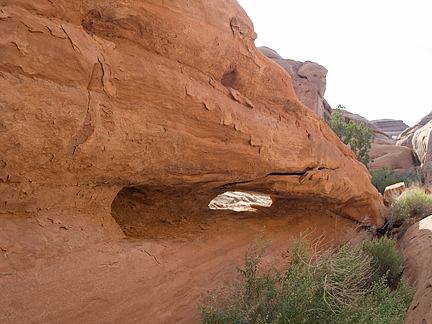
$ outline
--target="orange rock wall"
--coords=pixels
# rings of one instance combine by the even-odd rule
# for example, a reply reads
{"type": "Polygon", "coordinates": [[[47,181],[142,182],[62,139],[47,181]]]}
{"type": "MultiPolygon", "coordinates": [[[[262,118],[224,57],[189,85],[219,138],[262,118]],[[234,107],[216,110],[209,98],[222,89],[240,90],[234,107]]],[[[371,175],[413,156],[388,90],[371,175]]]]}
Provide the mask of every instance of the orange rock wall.
{"type": "Polygon", "coordinates": [[[320,118],[300,103],[294,92],[290,77],[282,68],[259,52],[254,46],[255,34],[252,23],[242,8],[234,0],[173,1],[149,0],[89,1],[19,1],[0,0],[0,153],[0,213],[27,216],[45,214],[90,216],[112,236],[123,235],[110,215],[111,202],[123,187],[134,186],[202,188],[210,197],[213,191],[244,189],[268,194],[279,199],[299,199],[316,204],[350,218],[361,221],[367,216],[372,224],[382,226],[382,198],[371,184],[368,171],[320,118]]]}

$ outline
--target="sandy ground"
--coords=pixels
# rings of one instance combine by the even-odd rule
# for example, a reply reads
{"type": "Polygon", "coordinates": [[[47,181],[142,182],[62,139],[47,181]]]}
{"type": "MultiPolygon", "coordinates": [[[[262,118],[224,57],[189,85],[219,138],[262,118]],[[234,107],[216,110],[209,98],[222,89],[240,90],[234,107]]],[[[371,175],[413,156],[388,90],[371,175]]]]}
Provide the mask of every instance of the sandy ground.
{"type": "Polygon", "coordinates": [[[4,254],[0,263],[0,310],[0,323],[22,323],[42,324],[61,323],[123,323],[198,323],[200,316],[197,304],[204,301],[209,290],[231,284],[240,278],[235,268],[241,266],[245,251],[257,233],[265,227],[265,238],[273,237],[263,262],[276,262],[280,264],[289,261],[289,236],[297,236],[305,230],[312,232],[311,237],[317,237],[323,234],[326,241],[332,241],[337,244],[345,241],[354,234],[355,222],[328,213],[323,210],[295,209],[282,213],[273,213],[265,211],[238,213],[229,211],[212,211],[203,217],[188,217],[177,219],[156,218],[148,225],[139,227],[136,220],[140,210],[136,207],[122,210],[128,215],[129,224],[122,226],[142,229],[129,232],[125,239],[89,243],[88,238],[83,239],[77,231],[67,230],[66,226],[52,220],[43,229],[35,220],[15,219],[1,220],[0,242],[4,254]],[[40,235],[39,231],[53,232],[54,227],[58,232],[54,240],[48,234],[40,235]],[[43,242],[35,242],[36,237],[43,238],[43,242]]]}

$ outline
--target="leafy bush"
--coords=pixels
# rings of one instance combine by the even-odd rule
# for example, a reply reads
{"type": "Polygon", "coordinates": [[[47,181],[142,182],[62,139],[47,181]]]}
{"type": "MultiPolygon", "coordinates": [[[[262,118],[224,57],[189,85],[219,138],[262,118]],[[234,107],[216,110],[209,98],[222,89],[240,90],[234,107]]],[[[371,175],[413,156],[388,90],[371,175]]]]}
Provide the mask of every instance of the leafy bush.
{"type": "MultiPolygon", "coordinates": [[[[385,238],[377,241],[365,249],[364,244],[359,246],[345,245],[338,249],[332,248],[322,252],[310,248],[311,242],[302,237],[298,239],[291,239],[292,263],[278,270],[273,264],[265,270],[261,263],[262,256],[268,243],[261,243],[262,231],[250,246],[245,257],[245,269],[238,269],[243,279],[242,285],[232,288],[227,292],[214,292],[210,294],[208,303],[200,306],[202,316],[201,323],[309,323],[386,323],[391,324],[402,323],[407,308],[412,300],[414,290],[403,278],[394,292],[389,287],[385,275],[375,281],[370,281],[377,268],[381,269],[383,262],[383,252],[395,248],[392,240],[389,244],[385,238]]],[[[388,268],[384,264],[383,269],[388,268]]]]}
{"type": "Polygon", "coordinates": [[[355,154],[358,160],[362,163],[367,167],[370,161],[369,152],[372,143],[374,139],[374,133],[372,129],[368,127],[362,122],[357,126],[354,121],[350,120],[347,125],[343,116],[343,110],[346,110],[346,108],[340,105],[334,111],[331,119],[329,123],[330,127],[343,142],[344,144],[348,145],[355,154]]]}
{"type": "Polygon", "coordinates": [[[393,170],[386,168],[381,168],[371,172],[372,178],[372,183],[377,189],[380,193],[384,195],[384,191],[386,187],[400,182],[404,182],[407,187],[415,183],[422,183],[424,180],[424,176],[414,168],[410,168],[404,173],[399,173],[393,170]]]}
{"type": "Polygon", "coordinates": [[[374,239],[363,241],[363,251],[372,258],[371,264],[374,271],[374,278],[376,282],[381,278],[387,276],[388,283],[398,279],[401,273],[401,266],[403,257],[401,251],[397,250],[396,246],[397,242],[396,237],[382,237],[379,239],[374,239]]]}
{"type": "Polygon", "coordinates": [[[424,217],[428,216],[432,214],[432,195],[426,194],[424,190],[418,186],[413,185],[406,190],[398,197],[393,200],[391,208],[397,220],[405,220],[411,217],[424,217]]]}

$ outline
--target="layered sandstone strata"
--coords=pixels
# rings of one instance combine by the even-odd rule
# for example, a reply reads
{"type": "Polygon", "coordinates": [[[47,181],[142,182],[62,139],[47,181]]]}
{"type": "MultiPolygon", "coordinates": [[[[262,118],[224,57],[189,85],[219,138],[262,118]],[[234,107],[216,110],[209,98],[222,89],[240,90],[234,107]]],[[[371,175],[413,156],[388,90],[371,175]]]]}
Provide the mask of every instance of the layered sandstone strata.
{"type": "Polygon", "coordinates": [[[402,120],[386,119],[381,119],[377,120],[372,120],[371,122],[384,132],[393,137],[396,137],[405,130],[409,127],[409,126],[405,124],[402,120]]]}

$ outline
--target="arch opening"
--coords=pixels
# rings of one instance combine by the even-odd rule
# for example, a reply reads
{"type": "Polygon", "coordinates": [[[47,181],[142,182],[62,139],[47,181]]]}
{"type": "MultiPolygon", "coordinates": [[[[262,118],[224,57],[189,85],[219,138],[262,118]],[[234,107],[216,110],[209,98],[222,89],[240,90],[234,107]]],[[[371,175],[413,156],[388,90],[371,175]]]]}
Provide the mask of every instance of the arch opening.
{"type": "Polygon", "coordinates": [[[262,194],[241,192],[237,191],[229,191],[219,195],[210,202],[208,206],[211,210],[232,210],[237,212],[252,211],[257,211],[256,207],[270,207],[273,202],[270,196],[262,194]]]}

